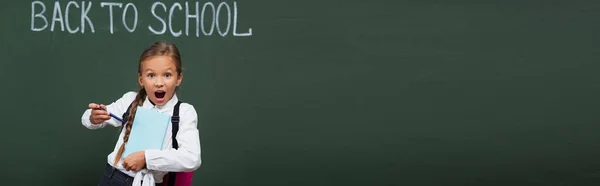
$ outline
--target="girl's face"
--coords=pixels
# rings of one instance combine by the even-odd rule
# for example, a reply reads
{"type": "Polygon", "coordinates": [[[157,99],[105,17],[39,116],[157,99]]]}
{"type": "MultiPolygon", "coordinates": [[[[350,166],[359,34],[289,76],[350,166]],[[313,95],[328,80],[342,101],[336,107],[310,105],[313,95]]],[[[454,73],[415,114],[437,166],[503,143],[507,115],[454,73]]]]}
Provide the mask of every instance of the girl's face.
{"type": "Polygon", "coordinates": [[[148,95],[148,97],[155,105],[160,106],[165,105],[173,96],[175,92],[175,88],[180,85],[182,80],[182,76],[178,74],[175,61],[171,58],[167,56],[155,56],[157,57],[152,57],[142,62],[141,68],[141,72],[138,78],[140,84],[145,90],[148,95]]]}

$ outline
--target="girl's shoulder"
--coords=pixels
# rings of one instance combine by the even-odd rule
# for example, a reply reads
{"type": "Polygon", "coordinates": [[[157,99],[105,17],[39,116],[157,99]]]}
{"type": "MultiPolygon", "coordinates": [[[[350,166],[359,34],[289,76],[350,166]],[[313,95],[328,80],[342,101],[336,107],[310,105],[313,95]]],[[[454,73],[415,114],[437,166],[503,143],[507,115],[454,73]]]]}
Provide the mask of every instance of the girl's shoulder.
{"type": "Polygon", "coordinates": [[[179,105],[179,112],[180,122],[181,120],[180,126],[192,126],[197,127],[198,121],[198,116],[197,112],[195,108],[192,104],[179,100],[181,102],[179,105]]]}
{"type": "Polygon", "coordinates": [[[138,92],[134,91],[129,91],[125,92],[122,96],[122,99],[132,102],[134,99],[135,101],[136,95],[137,97],[138,92]]]}
{"type": "Polygon", "coordinates": [[[193,118],[197,118],[197,113],[195,108],[192,104],[184,102],[180,100],[181,102],[179,107],[180,111],[180,115],[185,116],[183,115],[193,118]]]}

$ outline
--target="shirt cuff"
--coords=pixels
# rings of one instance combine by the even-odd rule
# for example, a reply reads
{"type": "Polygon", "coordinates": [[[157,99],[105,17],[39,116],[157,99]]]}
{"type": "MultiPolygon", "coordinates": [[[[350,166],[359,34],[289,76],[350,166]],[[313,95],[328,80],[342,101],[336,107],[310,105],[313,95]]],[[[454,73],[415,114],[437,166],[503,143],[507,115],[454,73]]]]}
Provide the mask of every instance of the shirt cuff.
{"type": "Polygon", "coordinates": [[[148,149],[150,150],[145,150],[144,155],[145,153],[145,156],[146,166],[148,170],[156,170],[156,169],[161,166],[157,164],[156,159],[157,161],[160,157],[158,152],[161,150],[152,149],[148,149]]]}
{"type": "Polygon", "coordinates": [[[89,116],[87,117],[82,118],[82,122],[86,128],[87,127],[89,129],[98,129],[103,128],[104,123],[99,124],[95,124],[91,123],[90,119],[89,121],[89,116]]]}

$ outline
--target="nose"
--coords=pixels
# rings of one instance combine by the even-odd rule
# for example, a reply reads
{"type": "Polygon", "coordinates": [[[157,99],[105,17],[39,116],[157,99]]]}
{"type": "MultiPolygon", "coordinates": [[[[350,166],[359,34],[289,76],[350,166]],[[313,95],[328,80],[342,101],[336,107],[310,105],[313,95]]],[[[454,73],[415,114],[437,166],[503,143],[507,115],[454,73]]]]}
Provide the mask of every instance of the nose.
{"type": "Polygon", "coordinates": [[[154,85],[159,88],[163,86],[164,86],[164,80],[161,78],[156,78],[154,82],[154,85]]]}

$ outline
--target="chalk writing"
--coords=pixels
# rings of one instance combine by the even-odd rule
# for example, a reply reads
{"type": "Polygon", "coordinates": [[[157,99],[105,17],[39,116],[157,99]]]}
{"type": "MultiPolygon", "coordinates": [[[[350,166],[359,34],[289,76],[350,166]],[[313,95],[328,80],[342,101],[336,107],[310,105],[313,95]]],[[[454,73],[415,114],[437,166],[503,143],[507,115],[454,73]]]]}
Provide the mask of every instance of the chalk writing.
{"type": "MultiPolygon", "coordinates": [[[[137,32],[139,16],[139,10],[149,10],[151,17],[145,19],[148,23],[146,31],[156,35],[163,35],[168,34],[174,37],[191,36],[199,37],[204,36],[252,36],[252,28],[248,28],[246,32],[240,32],[238,25],[238,11],[239,9],[237,1],[215,3],[208,1],[176,2],[170,3],[158,2],[154,2],[146,9],[139,9],[135,3],[130,2],[126,3],[116,2],[98,2],[97,9],[93,9],[93,3],[90,1],[68,1],[65,5],[63,1],[57,1],[50,3],[45,3],[41,1],[35,1],[31,2],[31,31],[38,32],[48,31],[53,32],[66,32],[72,34],[91,32],[95,33],[94,21],[102,23],[108,22],[108,28],[99,30],[107,30],[111,34],[115,34],[119,32],[131,33],[137,32]],[[179,26],[173,24],[174,20],[185,18],[185,24],[179,26]],[[81,11],[80,19],[74,22],[78,17],[73,17],[72,11],[81,11]],[[114,19],[120,12],[122,16],[120,25],[118,19],[114,19]],[[101,16],[108,14],[108,17],[101,16]],[[123,29],[119,29],[121,24],[123,29]],[[93,19],[89,16],[92,15],[93,19]]],[[[104,26],[106,24],[96,24],[104,26]]]]}
{"type": "Polygon", "coordinates": [[[134,32],[137,26],[138,17],[138,13],[137,9],[133,3],[127,3],[123,11],[122,20],[124,27],[130,32],[134,32]],[[134,20],[132,28],[129,27],[126,23],[126,16],[127,18],[128,11],[130,7],[133,7],[134,15],[134,20]]]}
{"type": "MultiPolygon", "coordinates": [[[[202,31],[204,35],[212,35],[213,31],[214,31],[215,23],[217,21],[212,21],[211,24],[210,32],[206,32],[205,28],[204,27],[204,18],[207,5],[208,6],[210,6],[212,10],[211,9],[212,17],[217,17],[215,16],[216,12],[214,5],[212,2],[208,2],[203,5],[201,17],[201,21],[200,26],[201,24],[202,31]]],[[[251,28],[250,31],[251,33],[251,28]]],[[[197,34],[198,36],[198,33],[197,34]]]]}

